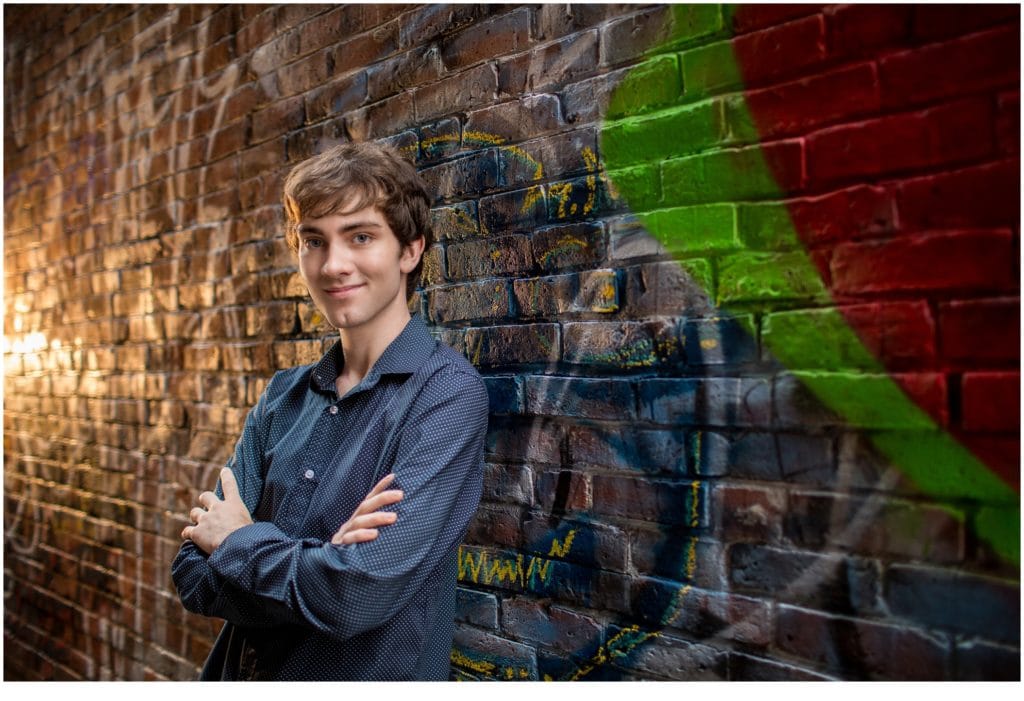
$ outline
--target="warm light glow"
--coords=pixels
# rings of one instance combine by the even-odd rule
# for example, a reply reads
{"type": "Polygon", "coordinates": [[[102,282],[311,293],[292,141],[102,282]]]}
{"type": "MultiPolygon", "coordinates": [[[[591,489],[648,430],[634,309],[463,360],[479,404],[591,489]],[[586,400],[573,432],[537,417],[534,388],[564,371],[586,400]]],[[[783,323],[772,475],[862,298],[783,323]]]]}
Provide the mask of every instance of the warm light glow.
{"type": "MultiPolygon", "coordinates": [[[[3,353],[7,353],[12,352],[17,354],[36,353],[47,348],[50,344],[44,334],[37,332],[33,332],[20,339],[11,341],[5,336],[3,339],[3,353]]],[[[59,346],[59,340],[55,342],[59,346]]]]}

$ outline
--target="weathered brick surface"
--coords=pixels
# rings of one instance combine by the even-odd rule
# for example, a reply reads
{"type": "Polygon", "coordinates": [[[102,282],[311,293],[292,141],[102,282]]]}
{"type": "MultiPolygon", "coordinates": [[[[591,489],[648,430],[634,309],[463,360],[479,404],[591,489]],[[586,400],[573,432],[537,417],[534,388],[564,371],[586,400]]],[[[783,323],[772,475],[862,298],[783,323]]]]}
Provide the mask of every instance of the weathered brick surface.
{"type": "Polygon", "coordinates": [[[276,369],[315,362],[336,336],[309,298],[284,240],[280,187],[291,165],[336,143],[377,138],[411,158],[431,188],[435,238],[411,307],[484,374],[490,402],[482,504],[461,551],[452,678],[633,680],[1010,679],[1019,678],[1019,8],[1014,6],[800,5],[366,5],[22,6],[5,11],[4,242],[5,680],[194,678],[220,623],[184,612],[168,574],[188,510],[229,456],[247,413],[276,369]]]}

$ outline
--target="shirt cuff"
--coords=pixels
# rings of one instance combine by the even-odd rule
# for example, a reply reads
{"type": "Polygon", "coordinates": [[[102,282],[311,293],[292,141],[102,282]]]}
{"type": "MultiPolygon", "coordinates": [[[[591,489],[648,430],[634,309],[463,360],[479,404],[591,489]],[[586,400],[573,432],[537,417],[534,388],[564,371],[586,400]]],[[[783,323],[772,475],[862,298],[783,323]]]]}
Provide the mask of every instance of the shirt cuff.
{"type": "Polygon", "coordinates": [[[252,565],[252,556],[259,544],[268,541],[279,541],[288,539],[287,535],[271,522],[256,522],[240,528],[228,535],[209,557],[208,564],[214,572],[238,587],[246,591],[252,591],[255,583],[255,569],[252,565]]]}

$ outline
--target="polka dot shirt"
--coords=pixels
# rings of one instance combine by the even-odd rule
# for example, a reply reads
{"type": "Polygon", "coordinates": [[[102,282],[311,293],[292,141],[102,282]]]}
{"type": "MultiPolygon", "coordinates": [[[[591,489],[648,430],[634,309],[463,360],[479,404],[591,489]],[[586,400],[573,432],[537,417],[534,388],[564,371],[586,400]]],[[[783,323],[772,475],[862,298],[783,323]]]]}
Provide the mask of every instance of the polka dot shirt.
{"type": "Polygon", "coordinates": [[[186,609],[227,621],[204,667],[201,679],[332,680],[414,680],[447,679],[454,621],[458,547],[479,502],[482,485],[482,459],[488,409],[486,388],[473,367],[459,354],[433,339],[417,315],[381,356],[363,381],[340,399],[334,385],[345,359],[338,343],[317,364],[278,372],[248,417],[230,465],[255,522],[230,534],[209,558],[189,540],[183,544],[173,564],[171,574],[186,609]],[[379,479],[392,472],[405,499],[388,509],[398,513],[397,523],[381,528],[377,540],[342,547],[329,541],[379,479]]]}

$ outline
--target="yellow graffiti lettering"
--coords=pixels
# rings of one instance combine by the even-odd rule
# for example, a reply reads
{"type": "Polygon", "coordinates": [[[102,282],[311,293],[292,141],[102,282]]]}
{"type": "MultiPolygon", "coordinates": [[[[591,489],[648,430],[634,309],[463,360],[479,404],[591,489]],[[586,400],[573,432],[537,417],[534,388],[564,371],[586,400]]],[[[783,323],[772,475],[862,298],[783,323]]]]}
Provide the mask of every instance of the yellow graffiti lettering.
{"type": "Polygon", "coordinates": [[[614,657],[623,657],[640,644],[651,638],[661,636],[656,632],[647,632],[641,633],[637,624],[621,631],[598,649],[592,657],[572,674],[567,677],[567,681],[576,681],[587,675],[597,667],[607,662],[614,657]]]}
{"type": "Polygon", "coordinates": [[[529,188],[525,197],[524,202],[519,213],[525,213],[542,197],[543,192],[540,186],[534,185],[529,188]]]}
{"type": "Polygon", "coordinates": [[[505,141],[502,137],[484,132],[481,132],[473,130],[468,130],[464,132],[463,137],[464,141],[469,141],[492,145],[501,145],[505,143],[505,141]]]}
{"type": "Polygon", "coordinates": [[[569,553],[577,530],[571,529],[568,533],[563,543],[559,543],[558,538],[553,538],[551,547],[548,553],[549,556],[564,557],[569,553]]]}
{"type": "Polygon", "coordinates": [[[700,483],[694,479],[691,483],[690,527],[697,527],[699,524],[699,495],[700,483]]]}
{"type": "Polygon", "coordinates": [[[572,192],[572,183],[555,183],[548,186],[553,197],[557,197],[558,201],[557,218],[561,219],[567,217],[566,206],[572,192]]]}
{"type": "Polygon", "coordinates": [[[474,660],[468,657],[456,649],[452,649],[450,656],[450,661],[456,665],[483,674],[491,674],[496,668],[496,664],[483,660],[474,660]]]}
{"type": "Polygon", "coordinates": [[[504,559],[500,559],[492,562],[489,569],[485,575],[485,584],[491,584],[497,578],[498,582],[503,583],[507,581],[510,584],[514,584],[518,581],[522,586],[522,579],[518,577],[521,573],[521,562],[504,559]]]}
{"type": "Polygon", "coordinates": [[[461,546],[458,555],[458,580],[464,580],[468,579],[474,582],[478,582],[481,569],[484,563],[486,557],[486,553],[479,553],[477,558],[474,560],[472,553],[464,551],[461,546]]]}
{"type": "Polygon", "coordinates": [[[701,348],[705,350],[711,350],[717,348],[719,344],[716,339],[701,339],[700,344],[701,348]]]}

